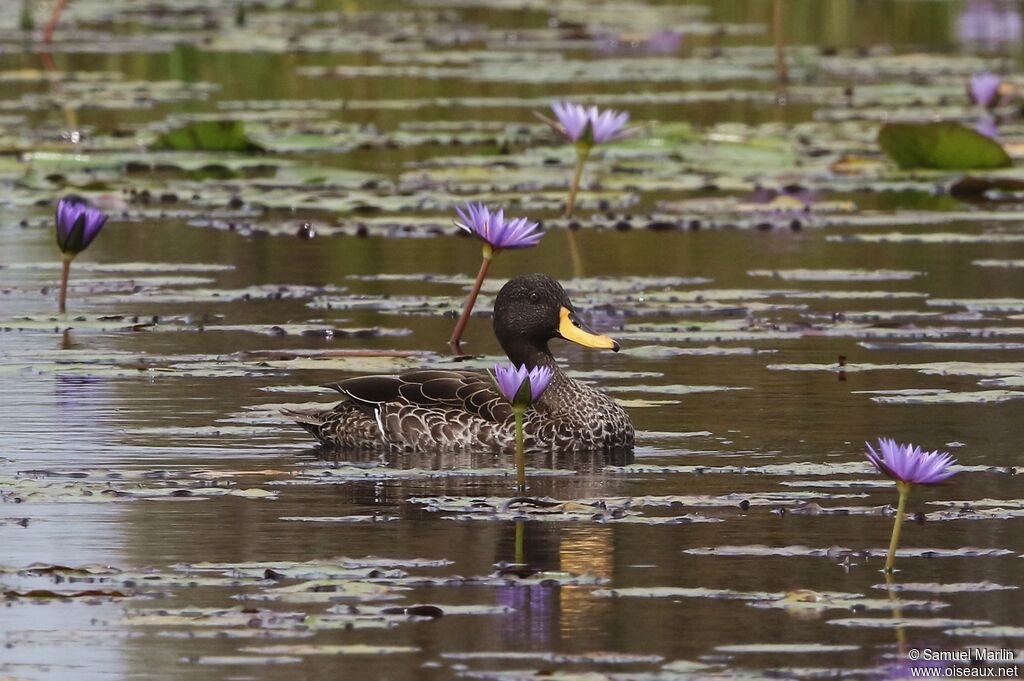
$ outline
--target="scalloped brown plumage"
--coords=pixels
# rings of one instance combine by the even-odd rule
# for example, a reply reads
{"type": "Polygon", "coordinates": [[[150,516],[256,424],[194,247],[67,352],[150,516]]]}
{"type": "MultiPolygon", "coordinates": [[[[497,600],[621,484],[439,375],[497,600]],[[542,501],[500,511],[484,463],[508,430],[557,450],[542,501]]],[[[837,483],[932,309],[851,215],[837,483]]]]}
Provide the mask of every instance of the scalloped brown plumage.
{"type": "MultiPolygon", "coordinates": [[[[514,447],[513,412],[486,373],[462,370],[423,369],[396,375],[374,375],[347,379],[331,386],[347,398],[332,409],[314,412],[286,411],[326,447],[362,451],[509,450],[514,447]]],[[[560,285],[549,276],[536,274],[517,277],[506,283],[494,301],[494,332],[510,360],[517,364],[550,366],[554,375],[546,391],[524,416],[525,443],[528,450],[569,451],[617,451],[633,449],[634,429],[626,412],[607,394],[567,377],[558,367],[548,348],[549,339],[561,337],[592,347],[618,349],[618,343],[592,333],[577,320],[572,304],[560,285]]]]}

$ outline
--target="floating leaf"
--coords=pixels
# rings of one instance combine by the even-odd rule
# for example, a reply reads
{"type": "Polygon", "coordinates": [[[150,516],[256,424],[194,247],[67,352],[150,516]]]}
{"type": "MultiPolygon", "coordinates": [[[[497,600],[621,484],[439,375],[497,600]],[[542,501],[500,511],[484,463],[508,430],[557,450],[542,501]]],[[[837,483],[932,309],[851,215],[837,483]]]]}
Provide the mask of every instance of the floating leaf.
{"type": "Polygon", "coordinates": [[[747,272],[748,276],[755,277],[768,277],[777,278],[787,281],[798,281],[821,282],[833,281],[870,282],[893,280],[909,280],[922,275],[922,272],[906,270],[829,269],[795,269],[791,270],[751,270],[747,272]]]}
{"type": "Polygon", "coordinates": [[[722,653],[745,654],[793,654],[800,655],[804,654],[848,652],[861,649],[859,645],[845,644],[796,643],[766,643],[762,644],[733,644],[716,646],[715,650],[722,653]]]}
{"type": "Polygon", "coordinates": [[[990,638],[998,639],[1013,638],[1020,639],[1024,638],[1024,627],[1008,626],[962,626],[948,630],[944,633],[954,636],[990,638]]]}
{"type": "Polygon", "coordinates": [[[314,655],[377,656],[413,653],[419,652],[420,648],[413,646],[381,646],[362,644],[296,644],[288,645],[252,646],[240,648],[239,652],[267,656],[301,656],[314,655]]]}
{"type": "Polygon", "coordinates": [[[939,594],[954,593],[972,593],[996,591],[1015,590],[1019,588],[1018,586],[999,584],[987,581],[967,583],[951,583],[943,584],[935,583],[901,582],[890,584],[874,584],[873,588],[899,592],[918,592],[939,594]]]}
{"type": "Polygon", "coordinates": [[[887,618],[838,618],[828,620],[828,624],[849,627],[855,627],[889,629],[915,628],[940,629],[978,627],[987,625],[991,622],[984,620],[930,618],[885,617],[887,618]]]}
{"type": "Polygon", "coordinates": [[[262,151],[263,147],[249,139],[246,134],[244,122],[237,120],[193,120],[160,134],[149,146],[154,150],[195,151],[240,152],[262,151]]]}
{"type": "Polygon", "coordinates": [[[971,128],[952,122],[928,122],[924,123],[886,123],[878,132],[878,142],[883,151],[903,169],[919,168],[961,170],[1006,168],[1012,165],[1012,161],[999,143],[971,128]]]}
{"type": "MultiPolygon", "coordinates": [[[[841,547],[815,548],[799,545],[776,547],[755,544],[743,546],[724,545],[684,549],[683,553],[693,555],[729,557],[749,556],[756,557],[784,557],[805,556],[839,558],[849,555],[865,557],[882,558],[888,554],[887,549],[877,548],[858,550],[841,547]]],[[[918,557],[923,558],[948,558],[994,556],[1002,556],[1013,555],[1012,551],[1005,549],[964,547],[957,549],[938,549],[900,548],[896,556],[908,558],[918,557]]]]}
{"type": "Polygon", "coordinates": [[[220,666],[273,665],[295,664],[302,662],[302,658],[297,657],[279,656],[237,655],[205,655],[194,658],[184,658],[181,662],[190,662],[195,664],[220,666]]]}

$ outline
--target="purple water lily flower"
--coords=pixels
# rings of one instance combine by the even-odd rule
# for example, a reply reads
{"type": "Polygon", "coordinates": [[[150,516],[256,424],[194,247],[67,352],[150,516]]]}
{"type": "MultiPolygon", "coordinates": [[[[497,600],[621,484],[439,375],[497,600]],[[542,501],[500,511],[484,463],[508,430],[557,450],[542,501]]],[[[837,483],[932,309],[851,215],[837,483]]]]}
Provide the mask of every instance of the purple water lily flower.
{"type": "Polygon", "coordinates": [[[467,203],[464,208],[455,208],[460,220],[456,225],[465,231],[478,237],[496,251],[504,249],[524,248],[535,246],[543,235],[537,222],[531,222],[524,218],[505,220],[503,208],[493,212],[483,203],[467,203]]]}
{"type": "Polygon", "coordinates": [[[503,249],[515,249],[535,246],[543,235],[538,223],[522,218],[506,220],[502,208],[494,212],[482,203],[467,203],[464,208],[455,208],[459,219],[455,222],[459,228],[483,241],[483,256],[480,269],[449,341],[450,345],[457,350],[479,292],[494,256],[503,249]]]}
{"type": "Polygon", "coordinates": [[[949,468],[957,462],[947,453],[937,451],[925,452],[921,447],[910,444],[900,444],[890,438],[879,438],[878,443],[881,454],[875,451],[869,443],[865,443],[867,447],[866,456],[871,464],[882,473],[897,482],[907,485],[932,485],[940,483],[956,473],[949,468]]]}
{"type": "Polygon", "coordinates": [[[999,76],[990,72],[971,74],[968,84],[967,90],[969,98],[974,104],[988,108],[993,108],[999,103],[1000,95],[1000,89],[1002,82],[999,76]]]}
{"type": "Polygon", "coordinates": [[[556,101],[551,107],[557,119],[552,126],[558,132],[574,143],[590,145],[599,144],[622,137],[626,133],[624,126],[629,122],[629,113],[612,110],[601,111],[595,105],[588,108],[570,102],[556,101]]]}
{"type": "Polygon", "coordinates": [[[969,0],[957,18],[956,29],[957,37],[960,42],[993,50],[1005,46],[1013,46],[1020,42],[1024,28],[1024,22],[1016,3],[1001,2],[997,3],[990,0],[969,0]]]}
{"type": "Polygon", "coordinates": [[[74,258],[77,254],[85,250],[98,234],[107,220],[107,216],[101,211],[89,205],[83,198],[73,195],[69,195],[58,202],[56,210],[56,229],[58,246],[66,259],[74,258]]]}
{"type": "Polygon", "coordinates": [[[576,156],[576,163],[563,216],[567,218],[572,216],[581,179],[584,165],[594,145],[624,137],[631,132],[625,127],[629,120],[629,113],[612,110],[601,111],[595,106],[586,108],[581,105],[563,101],[554,101],[551,106],[557,120],[552,120],[536,111],[535,114],[558,134],[575,144],[576,156]]]}
{"type": "Polygon", "coordinates": [[[548,386],[553,375],[553,370],[547,367],[537,366],[528,370],[525,365],[517,367],[513,364],[505,365],[499,365],[494,366],[494,375],[497,386],[502,395],[515,406],[527,406],[537,400],[548,386]]]}
{"type": "Polygon", "coordinates": [[[550,367],[537,366],[528,370],[525,364],[518,367],[513,364],[505,365],[497,364],[494,368],[494,379],[496,386],[503,397],[512,404],[515,422],[515,432],[517,487],[521,492],[526,489],[524,429],[524,415],[528,407],[537,400],[548,386],[553,375],[553,371],[550,367]]]}

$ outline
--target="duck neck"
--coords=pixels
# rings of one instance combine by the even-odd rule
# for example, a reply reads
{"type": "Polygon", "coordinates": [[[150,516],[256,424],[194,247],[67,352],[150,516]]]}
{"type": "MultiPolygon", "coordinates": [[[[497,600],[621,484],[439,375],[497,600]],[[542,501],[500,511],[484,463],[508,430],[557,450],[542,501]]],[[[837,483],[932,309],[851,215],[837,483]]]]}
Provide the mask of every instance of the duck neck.
{"type": "Polygon", "coordinates": [[[558,374],[559,372],[557,364],[548,347],[546,342],[531,342],[523,339],[503,344],[504,351],[514,365],[523,365],[531,369],[538,366],[548,367],[558,374]]]}

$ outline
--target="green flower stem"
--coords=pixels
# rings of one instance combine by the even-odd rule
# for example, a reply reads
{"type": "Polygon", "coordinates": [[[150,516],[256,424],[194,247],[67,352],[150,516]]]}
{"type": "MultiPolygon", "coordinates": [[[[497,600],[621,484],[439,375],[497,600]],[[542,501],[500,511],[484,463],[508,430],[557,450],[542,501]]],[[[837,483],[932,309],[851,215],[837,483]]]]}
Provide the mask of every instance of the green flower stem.
{"type": "Polygon", "coordinates": [[[897,488],[899,492],[899,501],[885,566],[885,573],[891,573],[894,567],[896,552],[899,543],[900,535],[905,516],[906,504],[910,489],[910,485],[902,482],[897,482],[897,488]]]}
{"type": "Polygon", "coordinates": [[[515,553],[514,562],[518,565],[525,565],[524,554],[524,521],[515,521],[515,553]]]}
{"type": "MultiPolygon", "coordinates": [[[[884,575],[888,598],[893,603],[892,614],[893,621],[898,621],[902,619],[902,608],[898,605],[899,601],[899,596],[895,589],[895,584],[892,572],[885,572],[884,575]]],[[[896,629],[896,637],[898,654],[900,659],[905,659],[906,653],[906,632],[904,626],[898,626],[896,629]]]]}
{"type": "Polygon", "coordinates": [[[63,315],[66,311],[66,303],[67,291],[70,269],[71,259],[66,257],[63,259],[62,276],[59,297],[59,312],[63,315]]]}
{"type": "Polygon", "coordinates": [[[526,488],[525,461],[524,430],[523,424],[525,408],[513,405],[515,421],[516,451],[515,457],[517,472],[517,488],[519,492],[525,492],[526,488]]]}
{"type": "Polygon", "coordinates": [[[455,351],[459,350],[461,339],[467,324],[492,260],[496,252],[489,245],[484,244],[483,259],[472,289],[468,296],[461,314],[451,336],[449,343],[455,351]]]}
{"type": "Polygon", "coordinates": [[[574,173],[569,192],[564,217],[569,219],[572,215],[575,207],[576,196],[581,179],[584,166],[592,147],[591,145],[583,144],[577,144],[576,148],[577,154],[577,160],[574,173]]]}
{"type": "Polygon", "coordinates": [[[30,32],[34,30],[35,24],[31,6],[31,0],[22,0],[21,9],[19,17],[19,29],[25,32],[30,32]]]}

